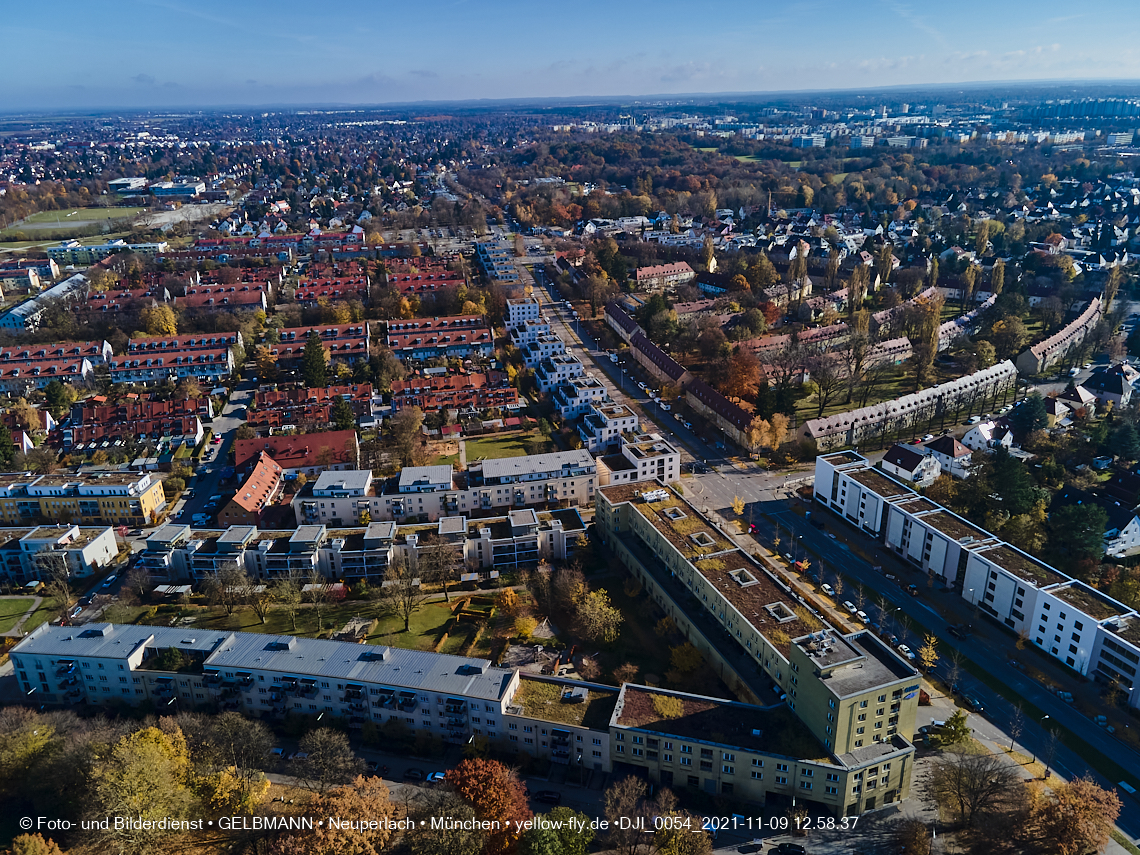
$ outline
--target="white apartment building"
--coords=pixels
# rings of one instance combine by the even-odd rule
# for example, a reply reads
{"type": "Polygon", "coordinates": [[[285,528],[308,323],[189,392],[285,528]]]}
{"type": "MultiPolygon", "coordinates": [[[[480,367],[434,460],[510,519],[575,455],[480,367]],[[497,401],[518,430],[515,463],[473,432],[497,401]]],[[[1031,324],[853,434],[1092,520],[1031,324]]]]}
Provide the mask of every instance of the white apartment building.
{"type": "Polygon", "coordinates": [[[554,403],[563,419],[572,420],[587,413],[595,405],[611,402],[604,385],[594,377],[587,375],[570,381],[558,387],[554,394],[554,403]]]}
{"type": "Polygon", "coordinates": [[[528,342],[520,347],[526,366],[533,369],[538,367],[545,359],[565,354],[565,343],[557,335],[549,334],[539,336],[532,341],[528,342]]]}
{"type": "Polygon", "coordinates": [[[166,708],[177,700],[180,709],[215,708],[238,711],[252,718],[297,715],[338,717],[353,731],[367,723],[392,723],[461,746],[478,737],[491,741],[499,750],[518,750],[565,765],[573,763],[607,773],[611,768],[608,722],[619,695],[616,687],[522,675],[519,671],[496,667],[486,660],[384,646],[362,645],[349,642],[235,632],[108,624],[92,624],[79,628],[42,625],[11,652],[20,689],[51,705],[126,703],[133,706],[146,702],[166,708]],[[575,701],[552,722],[547,709],[551,698],[572,697],[575,701]],[[165,670],[172,651],[183,664],[178,671],[165,670]]]}
{"type": "Polygon", "coordinates": [[[46,581],[51,567],[40,559],[47,554],[64,556],[69,574],[74,578],[87,578],[111,566],[118,553],[118,545],[112,528],[105,526],[84,526],[66,524],[21,528],[0,528],[0,576],[15,585],[22,585],[35,581],[46,581]]]}
{"type": "Polygon", "coordinates": [[[925,572],[931,573],[987,615],[1079,673],[1100,680],[1115,680],[1129,693],[1130,703],[1140,709],[1140,682],[1135,671],[1140,665],[1140,615],[1125,605],[1068,576],[873,469],[864,458],[853,452],[841,452],[816,458],[815,499],[885,545],[889,549],[925,572]]]}
{"type": "Polygon", "coordinates": [[[638,415],[623,404],[592,404],[578,429],[584,447],[593,454],[604,453],[618,444],[621,436],[626,433],[637,431],[639,422],[638,415]]]}
{"type": "Polygon", "coordinates": [[[551,356],[542,360],[537,367],[535,374],[537,384],[540,391],[547,394],[552,394],[559,386],[584,376],[585,370],[583,363],[575,356],[568,354],[561,354],[551,356]]]}
{"type": "Polygon", "coordinates": [[[434,522],[445,516],[470,516],[532,506],[565,504],[571,506],[591,504],[598,472],[592,456],[584,449],[570,451],[483,461],[470,464],[465,472],[456,474],[450,466],[405,467],[396,478],[384,483],[374,481],[370,471],[325,472],[297,493],[292,502],[297,524],[323,524],[331,526],[361,525],[365,512],[369,521],[434,522]]]}
{"type": "Polygon", "coordinates": [[[657,433],[642,434],[630,433],[621,435],[621,447],[619,453],[602,456],[597,459],[600,485],[619,484],[660,480],[664,483],[673,483],[680,478],[680,454],[678,449],[657,433]]]}
{"type": "Polygon", "coordinates": [[[507,300],[507,327],[509,331],[522,326],[528,321],[537,321],[541,316],[541,305],[536,299],[532,298],[514,299],[507,300]]]}
{"type": "Polygon", "coordinates": [[[550,335],[552,331],[549,323],[540,317],[533,319],[526,319],[510,329],[510,336],[512,344],[518,348],[530,342],[535,341],[541,336],[550,335]]]}

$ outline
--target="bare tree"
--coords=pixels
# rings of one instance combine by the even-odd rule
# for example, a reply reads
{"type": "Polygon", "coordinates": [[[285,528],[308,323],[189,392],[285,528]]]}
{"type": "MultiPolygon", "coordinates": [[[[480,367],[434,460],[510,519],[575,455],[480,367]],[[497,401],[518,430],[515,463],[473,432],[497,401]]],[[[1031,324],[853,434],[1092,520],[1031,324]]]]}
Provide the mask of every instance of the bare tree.
{"type": "Polygon", "coordinates": [[[308,575],[304,589],[305,596],[311,603],[317,619],[317,630],[319,634],[323,629],[323,620],[324,610],[331,600],[331,585],[315,566],[308,575]]]}
{"type": "Polygon", "coordinates": [[[1017,703],[1006,729],[1011,739],[1010,752],[1014,750],[1017,738],[1021,735],[1024,729],[1025,720],[1024,711],[1021,703],[1017,703]]]}
{"type": "Polygon", "coordinates": [[[229,561],[222,565],[215,574],[206,578],[203,584],[209,603],[223,608],[228,617],[244,604],[249,588],[249,577],[241,566],[235,561],[229,561]]]}
{"type": "Polygon", "coordinates": [[[303,594],[304,578],[299,570],[291,568],[289,572],[276,578],[270,587],[273,601],[280,605],[290,616],[293,632],[297,631],[297,613],[303,600],[303,594]]]}
{"type": "Polygon", "coordinates": [[[1001,811],[1011,800],[1020,786],[1020,778],[1015,767],[1003,756],[990,754],[965,754],[955,753],[938,758],[933,763],[923,783],[927,794],[942,807],[953,810],[965,825],[972,826],[982,812],[1001,811]]]}
{"type": "Polygon", "coordinates": [[[431,532],[423,538],[419,545],[417,560],[417,571],[422,583],[424,581],[438,582],[442,585],[445,596],[445,601],[450,602],[448,584],[453,579],[456,568],[462,564],[462,554],[457,544],[448,541],[435,532],[431,532]]]}
{"type": "Polygon", "coordinates": [[[405,632],[409,631],[411,617],[430,595],[421,584],[421,580],[416,574],[403,554],[397,553],[389,563],[384,581],[380,587],[372,589],[375,597],[382,612],[394,615],[403,621],[405,632]]]}
{"type": "Polygon", "coordinates": [[[72,594],[69,582],[70,572],[67,555],[61,552],[43,551],[36,554],[35,563],[43,587],[40,591],[41,596],[54,603],[58,617],[62,618],[68,613],[72,594]]]}

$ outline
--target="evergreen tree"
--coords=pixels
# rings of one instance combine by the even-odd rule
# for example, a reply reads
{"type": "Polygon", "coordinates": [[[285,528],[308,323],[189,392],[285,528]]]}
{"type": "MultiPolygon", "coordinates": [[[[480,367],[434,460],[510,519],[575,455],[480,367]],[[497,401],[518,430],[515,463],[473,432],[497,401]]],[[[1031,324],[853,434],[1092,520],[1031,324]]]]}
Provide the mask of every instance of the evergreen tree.
{"type": "Polygon", "coordinates": [[[351,405],[344,396],[340,396],[336,400],[331,409],[331,419],[336,430],[349,430],[356,428],[356,419],[351,405]]]}
{"type": "Polygon", "coordinates": [[[1140,435],[1132,424],[1122,424],[1112,435],[1109,444],[1109,448],[1112,453],[1126,460],[1135,460],[1140,458],[1140,435]]]}
{"type": "Polygon", "coordinates": [[[327,386],[327,359],[325,350],[318,334],[314,331],[310,333],[303,352],[301,370],[305,386],[309,388],[319,388],[327,386]]]}
{"type": "Polygon", "coordinates": [[[1042,396],[1035,391],[1010,413],[1009,420],[1016,433],[1023,438],[1033,431],[1047,427],[1048,423],[1048,416],[1042,396]]]}
{"type": "Polygon", "coordinates": [[[10,467],[15,453],[15,445],[12,437],[11,432],[7,426],[0,425],[0,459],[6,467],[10,467]]]}

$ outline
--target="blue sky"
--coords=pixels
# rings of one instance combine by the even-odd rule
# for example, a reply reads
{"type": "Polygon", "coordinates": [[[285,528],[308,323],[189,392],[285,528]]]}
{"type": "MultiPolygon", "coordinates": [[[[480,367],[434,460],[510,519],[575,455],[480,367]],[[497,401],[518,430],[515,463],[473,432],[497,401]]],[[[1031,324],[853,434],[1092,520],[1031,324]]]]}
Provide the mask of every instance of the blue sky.
{"type": "Polygon", "coordinates": [[[4,41],[0,56],[0,110],[350,103],[365,104],[428,100],[782,91],[1031,79],[1140,79],[1140,5],[1133,0],[1107,0],[1090,5],[1056,0],[962,0],[918,3],[878,0],[857,4],[818,0],[720,2],[716,0],[584,0],[558,4],[517,0],[420,0],[416,2],[217,2],[213,0],[11,0],[0,15],[4,41]]]}

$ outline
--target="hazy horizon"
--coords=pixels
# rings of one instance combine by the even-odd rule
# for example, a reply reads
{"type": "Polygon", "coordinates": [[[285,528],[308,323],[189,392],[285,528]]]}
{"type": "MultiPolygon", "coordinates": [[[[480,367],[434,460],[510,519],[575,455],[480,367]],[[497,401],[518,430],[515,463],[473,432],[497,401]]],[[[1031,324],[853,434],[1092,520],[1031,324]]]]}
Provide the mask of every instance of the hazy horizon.
{"type": "Polygon", "coordinates": [[[753,10],[718,2],[695,7],[672,0],[603,5],[595,0],[555,12],[511,0],[482,5],[465,0],[359,8],[257,2],[236,8],[216,2],[190,4],[173,0],[123,0],[115,3],[62,0],[53,4],[23,4],[6,12],[8,37],[0,67],[8,87],[0,111],[336,106],[340,107],[493,101],[690,98],[889,88],[1108,82],[1140,78],[1140,52],[1129,39],[1140,23],[1140,7],[1113,0],[1091,14],[1054,0],[1033,4],[992,4],[965,0],[946,12],[885,0],[848,14],[818,0],[758,4],[753,10]]]}

